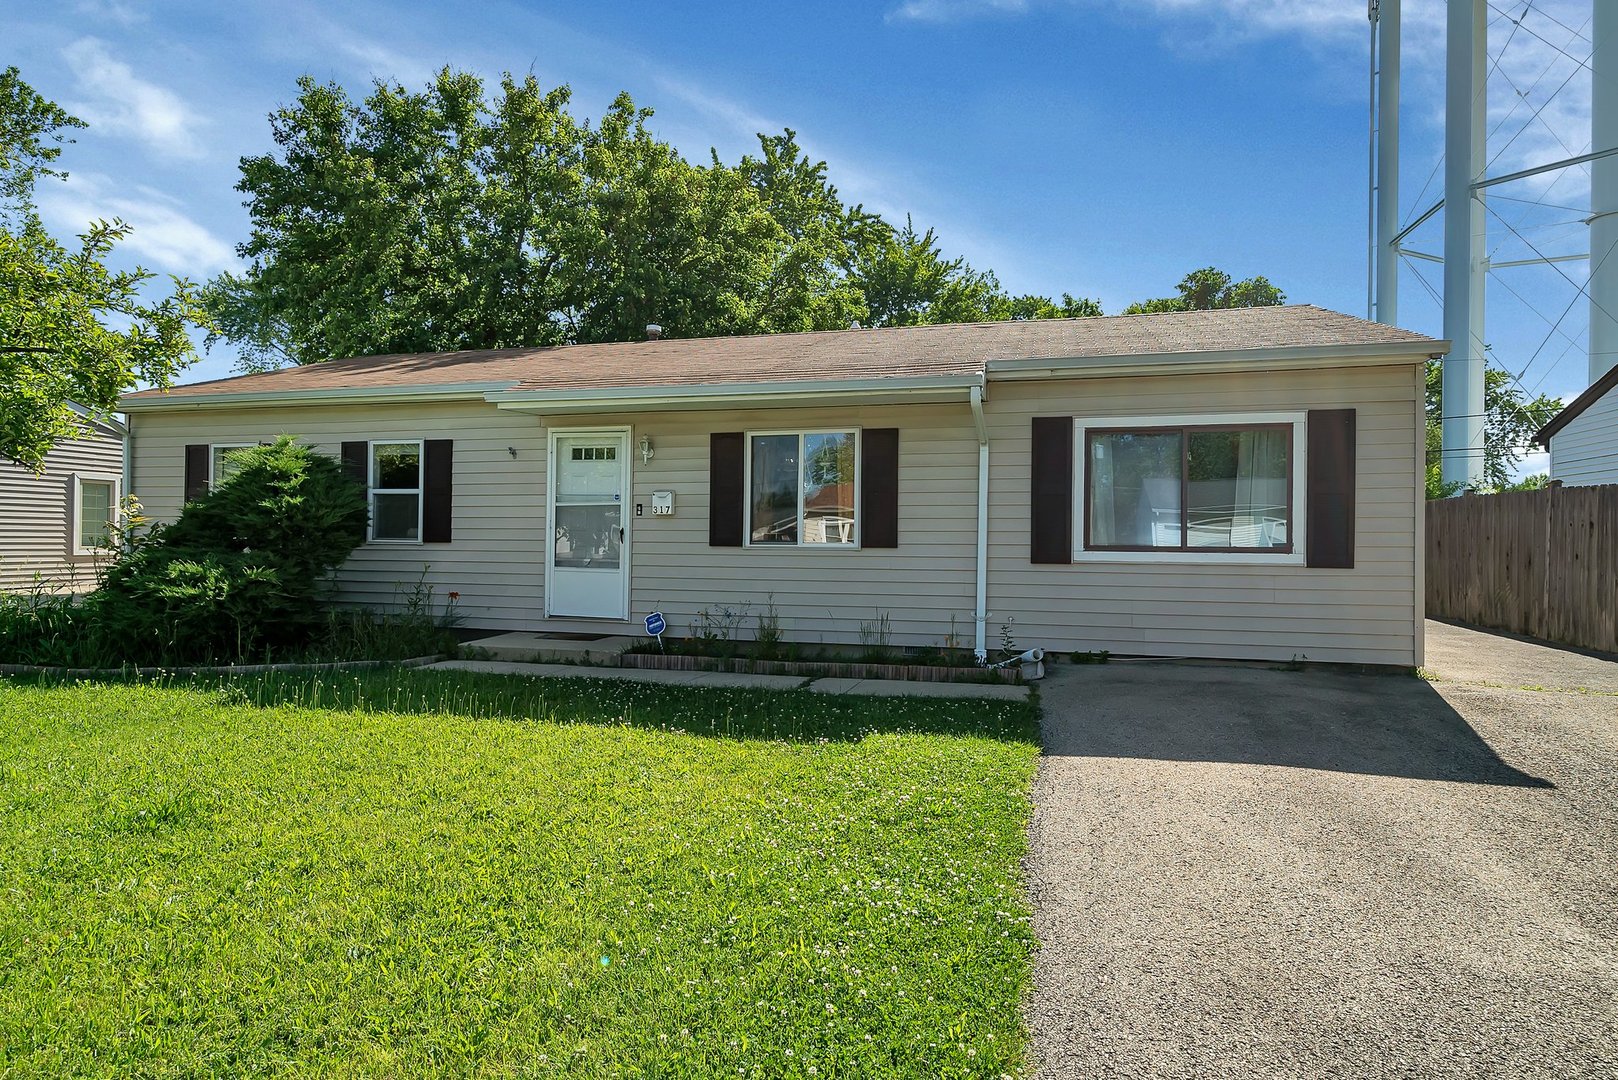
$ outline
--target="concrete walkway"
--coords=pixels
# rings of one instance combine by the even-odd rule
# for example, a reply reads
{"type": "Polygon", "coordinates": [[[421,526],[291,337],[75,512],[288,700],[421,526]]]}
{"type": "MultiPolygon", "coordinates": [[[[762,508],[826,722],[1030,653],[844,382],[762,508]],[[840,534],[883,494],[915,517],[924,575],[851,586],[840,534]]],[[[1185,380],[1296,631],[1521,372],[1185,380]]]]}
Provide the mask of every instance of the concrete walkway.
{"type": "Polygon", "coordinates": [[[554,678],[627,680],[668,685],[796,690],[805,689],[812,693],[894,697],[901,696],[970,699],[1024,699],[1030,692],[1028,685],[977,683],[932,683],[892,680],[822,678],[810,680],[800,676],[625,668],[483,660],[451,660],[429,665],[435,669],[554,678]]]}
{"type": "Polygon", "coordinates": [[[1030,1022],[1041,1077],[1613,1077],[1618,1073],[1618,701],[1618,663],[1433,623],[1427,661],[1436,679],[1164,663],[1055,668],[1042,689],[1045,752],[1036,784],[1029,876],[1039,939],[1030,1022]]]}

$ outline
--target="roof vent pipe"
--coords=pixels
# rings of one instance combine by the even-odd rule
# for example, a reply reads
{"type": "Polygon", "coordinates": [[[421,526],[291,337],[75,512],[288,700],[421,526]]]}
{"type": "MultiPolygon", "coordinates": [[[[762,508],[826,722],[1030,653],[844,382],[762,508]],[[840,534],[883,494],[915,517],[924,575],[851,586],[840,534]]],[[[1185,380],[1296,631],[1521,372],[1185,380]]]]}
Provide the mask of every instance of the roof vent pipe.
{"type": "Polygon", "coordinates": [[[650,341],[655,341],[660,339],[662,335],[663,329],[661,325],[654,323],[649,323],[646,327],[646,338],[650,341]]]}

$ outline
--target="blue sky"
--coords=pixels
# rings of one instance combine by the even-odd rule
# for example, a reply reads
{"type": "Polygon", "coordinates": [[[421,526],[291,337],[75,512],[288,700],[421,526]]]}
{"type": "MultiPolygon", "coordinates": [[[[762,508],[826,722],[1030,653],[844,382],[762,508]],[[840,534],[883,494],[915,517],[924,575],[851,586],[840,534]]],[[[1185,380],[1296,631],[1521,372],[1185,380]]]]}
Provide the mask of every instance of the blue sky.
{"type": "MultiPolygon", "coordinates": [[[[290,99],[302,72],[363,92],[374,76],[417,85],[444,63],[493,77],[508,69],[573,87],[576,112],[594,118],[620,89],[655,110],[654,129],[696,160],[713,147],[729,161],[752,147],[754,131],[794,127],[849,199],[938,230],[944,244],[1018,291],[1094,296],[1111,312],[1138,298],[1167,294],[1186,271],[1206,265],[1270,277],[1293,299],[1363,315],[1365,303],[1366,19],[1363,0],[901,0],[783,5],[579,2],[142,4],[131,0],[10,2],[7,56],[36,87],[92,123],[64,159],[74,177],[41,193],[48,222],[66,234],[91,217],[120,215],[137,227],[128,254],[153,269],[204,278],[230,266],[248,225],[234,186],[237,158],[269,149],[266,112],[290,99]]],[[[1498,172],[1587,147],[1588,80],[1552,46],[1587,52],[1588,0],[1539,0],[1517,26],[1527,0],[1493,0],[1491,115],[1498,172]]],[[[1491,293],[1489,336],[1498,357],[1537,389],[1570,396],[1585,385],[1582,304],[1554,331],[1550,325],[1576,296],[1582,264],[1525,270],[1491,293]]],[[[1439,0],[1406,0],[1405,217],[1432,200],[1442,121],[1442,6],[1439,0]]],[[[1499,258],[1583,249],[1575,210],[1588,202],[1586,178],[1574,171],[1500,192],[1523,201],[1498,203],[1525,239],[1498,228],[1499,258]]],[[[1402,323],[1437,335],[1439,310],[1410,270],[1404,273],[1402,323]]],[[[187,378],[228,375],[235,358],[226,347],[207,357],[187,378]]],[[[1415,239],[1438,251],[1439,219],[1415,239]]],[[[1438,266],[1416,268],[1437,288],[1438,266]]]]}

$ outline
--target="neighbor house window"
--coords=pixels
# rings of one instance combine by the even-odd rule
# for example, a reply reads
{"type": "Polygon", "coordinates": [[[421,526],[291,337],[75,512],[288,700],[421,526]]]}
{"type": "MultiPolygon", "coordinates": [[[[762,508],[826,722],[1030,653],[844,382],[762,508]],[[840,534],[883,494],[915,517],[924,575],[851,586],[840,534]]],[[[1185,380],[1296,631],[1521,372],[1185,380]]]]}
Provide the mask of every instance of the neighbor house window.
{"type": "Polygon", "coordinates": [[[422,444],[419,440],[370,443],[370,486],[371,536],[372,540],[419,542],[421,535],[422,444]]]}
{"type": "Polygon", "coordinates": [[[209,490],[215,490],[225,483],[240,470],[240,463],[230,456],[232,451],[250,448],[254,444],[213,444],[210,448],[210,465],[209,490]]]}
{"type": "Polygon", "coordinates": [[[1293,481],[1294,425],[1287,423],[1119,427],[1090,427],[1083,430],[1084,545],[1087,550],[1117,551],[1292,552],[1293,539],[1293,481]]]}
{"type": "Polygon", "coordinates": [[[814,432],[753,434],[749,438],[748,469],[748,538],[751,545],[831,545],[851,547],[857,543],[857,485],[858,433],[854,431],[822,431],[814,432]]]}
{"type": "Polygon", "coordinates": [[[73,487],[72,525],[75,554],[94,554],[106,551],[112,544],[112,533],[118,498],[118,482],[112,478],[75,477],[73,487]]]}

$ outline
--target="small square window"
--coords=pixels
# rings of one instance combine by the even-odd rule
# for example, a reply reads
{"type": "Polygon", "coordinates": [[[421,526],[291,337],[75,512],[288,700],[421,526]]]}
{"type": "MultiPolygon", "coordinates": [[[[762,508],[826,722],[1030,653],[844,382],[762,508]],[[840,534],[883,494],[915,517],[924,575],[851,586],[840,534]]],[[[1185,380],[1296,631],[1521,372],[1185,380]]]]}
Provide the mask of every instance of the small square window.
{"type": "Polygon", "coordinates": [[[210,447],[210,490],[216,490],[241,470],[241,463],[233,456],[233,452],[250,448],[253,444],[215,444],[210,447]]]}

